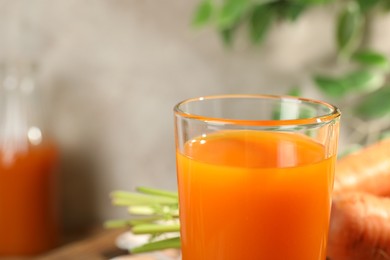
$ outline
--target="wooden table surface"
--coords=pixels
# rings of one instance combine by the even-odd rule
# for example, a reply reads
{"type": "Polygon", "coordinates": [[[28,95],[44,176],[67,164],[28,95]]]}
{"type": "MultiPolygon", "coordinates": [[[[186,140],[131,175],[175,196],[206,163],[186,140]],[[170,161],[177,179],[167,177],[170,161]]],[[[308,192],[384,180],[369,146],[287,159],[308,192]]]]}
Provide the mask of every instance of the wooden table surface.
{"type": "Polygon", "coordinates": [[[115,241],[118,236],[126,230],[120,229],[116,229],[114,230],[103,230],[92,236],[72,243],[67,244],[63,246],[53,250],[46,254],[40,256],[27,258],[25,257],[0,257],[0,260],[74,260],[105,260],[110,259],[117,256],[122,255],[127,253],[127,251],[121,250],[116,247],[115,241]]]}
{"type": "Polygon", "coordinates": [[[56,249],[49,253],[38,258],[40,260],[64,260],[79,259],[92,260],[109,259],[114,257],[120,255],[127,253],[127,251],[121,250],[116,247],[115,242],[116,238],[125,231],[122,229],[118,229],[116,230],[106,230],[98,233],[98,234],[86,239],[66,245],[57,249],[56,249]]]}
{"type": "MultiPolygon", "coordinates": [[[[127,250],[120,250],[115,244],[116,238],[129,229],[114,229],[112,230],[103,230],[96,232],[92,235],[90,237],[67,244],[43,255],[35,257],[0,257],[0,260],[106,260],[121,256],[118,260],[155,260],[156,258],[151,254],[130,256],[127,250]]],[[[174,260],[178,255],[178,250],[165,250],[167,251],[161,252],[167,256],[172,256],[174,260]]]]}

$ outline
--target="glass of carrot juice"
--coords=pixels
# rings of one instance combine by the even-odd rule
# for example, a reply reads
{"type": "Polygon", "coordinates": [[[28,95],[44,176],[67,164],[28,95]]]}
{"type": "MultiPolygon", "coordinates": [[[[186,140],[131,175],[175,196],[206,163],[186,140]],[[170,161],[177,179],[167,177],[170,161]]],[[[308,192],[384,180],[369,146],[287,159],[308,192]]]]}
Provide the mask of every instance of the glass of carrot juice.
{"type": "Polygon", "coordinates": [[[338,140],[340,112],[337,108],[324,102],[302,98],[283,96],[253,95],[223,95],[189,99],[178,104],[174,107],[181,232],[182,260],[325,260],[334,173],[338,140]]]}

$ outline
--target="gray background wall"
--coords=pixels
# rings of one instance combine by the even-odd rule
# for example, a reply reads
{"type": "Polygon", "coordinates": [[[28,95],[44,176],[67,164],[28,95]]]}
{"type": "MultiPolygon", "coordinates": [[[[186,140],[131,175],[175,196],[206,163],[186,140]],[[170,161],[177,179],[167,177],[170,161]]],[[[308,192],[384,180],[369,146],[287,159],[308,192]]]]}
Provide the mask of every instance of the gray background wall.
{"type": "MultiPolygon", "coordinates": [[[[334,53],[332,9],[327,12],[314,10],[297,22],[277,25],[261,48],[252,46],[241,36],[233,50],[224,48],[215,32],[209,28],[195,30],[190,27],[191,17],[197,0],[177,0],[163,1],[141,0],[1,0],[0,5],[0,59],[6,61],[16,57],[29,57],[39,62],[40,66],[37,76],[42,92],[47,101],[46,110],[49,121],[49,130],[58,142],[62,152],[62,176],[63,210],[66,226],[78,226],[125,215],[125,211],[111,207],[108,197],[109,192],[115,189],[132,189],[138,185],[176,189],[172,106],[182,99],[197,96],[225,93],[264,93],[283,94],[289,86],[298,85],[304,86],[307,97],[320,97],[312,87],[308,76],[334,53]]],[[[372,44],[385,52],[390,53],[389,17],[376,20],[372,34],[372,44]]]]}

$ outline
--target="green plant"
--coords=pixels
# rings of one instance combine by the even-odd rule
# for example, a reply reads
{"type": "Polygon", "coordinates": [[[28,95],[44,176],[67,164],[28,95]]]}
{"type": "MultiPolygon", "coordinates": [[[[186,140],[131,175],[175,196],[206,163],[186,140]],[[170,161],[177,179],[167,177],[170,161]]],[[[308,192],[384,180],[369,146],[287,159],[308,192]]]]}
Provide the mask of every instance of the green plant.
{"type": "Polygon", "coordinates": [[[193,25],[197,27],[208,25],[214,26],[227,46],[233,46],[237,31],[246,29],[249,38],[253,44],[261,44],[266,38],[268,32],[280,22],[292,22],[297,20],[306,12],[314,7],[320,7],[327,8],[331,6],[336,10],[335,14],[336,26],[334,31],[336,60],[335,64],[342,68],[338,74],[317,74],[312,76],[314,84],[327,98],[342,108],[344,116],[343,120],[345,126],[350,126],[350,133],[348,142],[352,145],[359,143],[367,144],[377,140],[381,134],[389,129],[390,121],[386,119],[390,112],[390,85],[389,81],[390,65],[389,59],[383,54],[369,47],[369,34],[372,21],[379,15],[384,14],[390,10],[390,0],[351,0],[347,1],[325,0],[224,0],[220,1],[212,0],[202,0],[198,6],[193,19],[193,25]]]}
{"type": "Polygon", "coordinates": [[[139,253],[164,249],[169,248],[180,248],[180,239],[178,235],[166,238],[166,233],[178,233],[180,228],[179,224],[178,199],[178,194],[174,192],[143,187],[137,187],[136,192],[118,191],[111,192],[112,203],[113,205],[127,208],[130,215],[128,219],[124,219],[110,220],[105,223],[105,228],[110,228],[131,227],[132,233],[137,234],[150,234],[150,241],[144,245],[131,249],[131,253],[139,253]]]}

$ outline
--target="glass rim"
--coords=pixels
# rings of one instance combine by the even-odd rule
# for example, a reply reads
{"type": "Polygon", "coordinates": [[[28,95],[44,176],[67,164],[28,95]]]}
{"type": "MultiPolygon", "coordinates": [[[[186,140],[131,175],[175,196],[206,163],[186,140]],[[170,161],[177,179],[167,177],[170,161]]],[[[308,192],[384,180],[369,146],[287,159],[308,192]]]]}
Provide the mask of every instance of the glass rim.
{"type": "Polygon", "coordinates": [[[326,102],[309,98],[298,97],[285,95],[250,94],[224,94],[222,95],[211,95],[186,99],[178,103],[174,107],[174,111],[175,115],[185,118],[190,119],[213,123],[237,125],[260,126],[278,126],[295,125],[293,126],[302,125],[309,125],[327,123],[332,121],[340,117],[341,113],[338,107],[326,102]],[[317,116],[313,117],[294,119],[257,119],[253,120],[249,119],[233,119],[218,117],[213,117],[185,112],[185,111],[181,109],[181,106],[188,103],[216,99],[235,99],[238,98],[243,98],[277,100],[281,101],[286,100],[297,103],[308,103],[322,106],[330,109],[330,112],[324,115],[317,116]]]}

